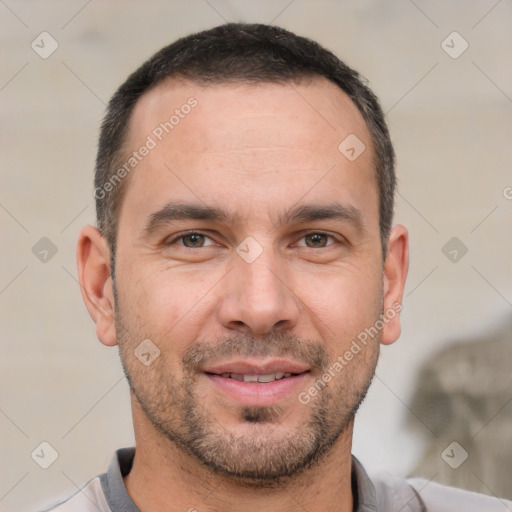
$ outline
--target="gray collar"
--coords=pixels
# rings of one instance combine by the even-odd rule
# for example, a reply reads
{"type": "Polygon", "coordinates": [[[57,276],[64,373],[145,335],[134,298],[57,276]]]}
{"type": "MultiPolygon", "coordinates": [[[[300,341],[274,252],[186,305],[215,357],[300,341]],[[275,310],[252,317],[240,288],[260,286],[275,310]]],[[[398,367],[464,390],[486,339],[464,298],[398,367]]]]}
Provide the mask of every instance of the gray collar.
{"type": "Polygon", "coordinates": [[[375,488],[364,468],[356,457],[352,456],[352,488],[354,500],[354,512],[378,512],[376,492],[375,488]]]}
{"type": "MultiPolygon", "coordinates": [[[[131,470],[135,453],[135,448],[131,447],[117,450],[112,459],[109,467],[107,473],[101,475],[100,479],[103,491],[109,507],[112,512],[140,512],[130,497],[124,484],[123,477],[127,475],[131,470]]],[[[360,462],[353,455],[352,460],[352,485],[354,500],[354,512],[378,512],[375,489],[373,484],[360,462]]]]}
{"type": "Polygon", "coordinates": [[[131,470],[135,453],[135,447],[130,448],[124,448],[117,450],[111,460],[107,473],[101,475],[100,480],[105,497],[109,507],[112,512],[140,512],[132,500],[127,491],[124,482],[123,477],[127,475],[131,470]]]}

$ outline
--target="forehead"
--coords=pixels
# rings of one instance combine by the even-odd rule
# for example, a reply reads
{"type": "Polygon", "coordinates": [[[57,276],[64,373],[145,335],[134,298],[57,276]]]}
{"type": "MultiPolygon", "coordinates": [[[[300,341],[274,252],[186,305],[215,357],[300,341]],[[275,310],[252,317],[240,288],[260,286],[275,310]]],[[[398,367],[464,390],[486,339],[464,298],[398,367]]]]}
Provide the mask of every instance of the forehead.
{"type": "Polygon", "coordinates": [[[152,133],[159,124],[171,120],[173,134],[188,137],[186,150],[202,150],[213,142],[219,150],[239,149],[243,146],[248,147],[261,143],[270,146],[276,143],[276,134],[281,143],[300,144],[305,150],[321,146],[330,149],[337,147],[340,137],[354,132],[364,139],[368,136],[367,126],[358,109],[344,92],[333,83],[322,77],[304,78],[300,83],[260,83],[254,84],[230,83],[202,86],[182,79],[167,79],[145,93],[136,104],[129,125],[129,138],[132,142],[141,136],[152,133]],[[188,109],[187,104],[192,97],[196,100],[198,108],[188,109]],[[188,110],[193,110],[192,115],[188,116],[188,110]],[[316,132],[318,136],[312,137],[312,132],[316,132]],[[187,122],[181,122],[186,116],[187,122]],[[231,130],[236,124],[236,131],[231,130]]]}
{"type": "Polygon", "coordinates": [[[147,208],[164,206],[171,199],[186,200],[193,196],[202,202],[231,204],[242,216],[255,201],[269,208],[281,206],[288,201],[296,202],[306,195],[332,200],[333,196],[349,194],[355,202],[377,198],[371,139],[365,122],[357,108],[343,91],[325,78],[315,78],[299,83],[225,84],[203,86],[182,80],[168,79],[144,94],[137,103],[130,120],[127,142],[131,152],[145,145],[151,147],[132,173],[122,208],[134,206],[150,213],[147,208]],[[351,161],[339,149],[340,143],[355,136],[366,148],[358,159],[351,161]]]}

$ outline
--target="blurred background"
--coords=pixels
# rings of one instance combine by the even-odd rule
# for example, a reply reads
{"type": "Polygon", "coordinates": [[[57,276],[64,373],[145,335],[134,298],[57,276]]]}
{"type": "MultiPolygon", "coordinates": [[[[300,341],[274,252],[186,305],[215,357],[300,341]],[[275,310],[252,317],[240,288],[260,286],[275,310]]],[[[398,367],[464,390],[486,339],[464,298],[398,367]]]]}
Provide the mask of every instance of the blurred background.
{"type": "Polygon", "coordinates": [[[88,478],[105,471],[114,449],[134,444],[128,393],[116,350],[98,343],[93,324],[81,300],[75,262],[75,245],[80,227],[94,222],[93,169],[99,125],[108,99],[129,73],[157,50],[184,35],[230,21],[273,23],[320,42],[364,75],[385,109],[398,157],[399,188],[395,220],[410,228],[411,265],[405,294],[401,340],[384,349],[371,390],[357,417],[353,451],[373,474],[383,471],[426,478],[512,498],[512,236],[512,5],[509,0],[423,1],[352,0],[348,1],[260,0],[120,1],[78,0],[56,1],[0,0],[0,76],[1,130],[0,222],[3,244],[0,289],[2,355],[0,359],[0,511],[30,511],[76,491],[88,478]]]}

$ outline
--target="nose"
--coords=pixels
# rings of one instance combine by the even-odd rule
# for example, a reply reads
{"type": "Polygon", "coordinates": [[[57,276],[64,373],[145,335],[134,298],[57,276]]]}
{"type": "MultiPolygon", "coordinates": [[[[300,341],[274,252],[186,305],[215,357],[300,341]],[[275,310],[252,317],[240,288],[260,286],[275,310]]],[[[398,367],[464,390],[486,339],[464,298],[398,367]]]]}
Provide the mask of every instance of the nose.
{"type": "Polygon", "coordinates": [[[234,267],[226,277],[220,306],[218,310],[219,320],[222,326],[232,331],[252,335],[263,335],[271,333],[274,329],[290,330],[297,324],[300,314],[300,301],[289,282],[284,263],[279,264],[278,258],[274,255],[270,249],[266,249],[255,261],[248,263],[234,254],[234,267]]]}

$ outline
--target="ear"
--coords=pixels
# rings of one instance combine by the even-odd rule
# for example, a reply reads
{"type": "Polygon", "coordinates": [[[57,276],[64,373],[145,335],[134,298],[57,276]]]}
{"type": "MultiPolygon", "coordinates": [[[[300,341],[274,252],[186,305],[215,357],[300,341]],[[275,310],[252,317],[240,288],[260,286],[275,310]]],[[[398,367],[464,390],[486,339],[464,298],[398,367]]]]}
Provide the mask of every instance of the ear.
{"type": "Polygon", "coordinates": [[[87,226],[80,232],[77,248],[77,260],[79,281],[83,300],[96,326],[97,337],[104,345],[113,346],[117,344],[115,328],[113,285],[110,270],[110,252],[107,242],[95,226],[87,226]]]}
{"type": "Polygon", "coordinates": [[[385,345],[393,344],[399,337],[401,332],[400,315],[405,284],[408,270],[409,260],[408,233],[407,229],[401,225],[396,225],[391,229],[388,245],[385,263],[384,262],[383,304],[384,326],[381,333],[381,343],[385,345]]]}

